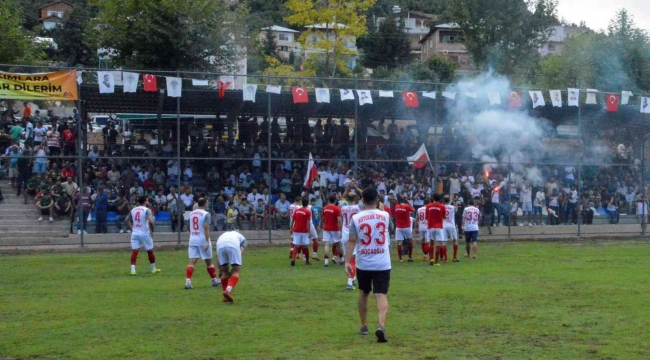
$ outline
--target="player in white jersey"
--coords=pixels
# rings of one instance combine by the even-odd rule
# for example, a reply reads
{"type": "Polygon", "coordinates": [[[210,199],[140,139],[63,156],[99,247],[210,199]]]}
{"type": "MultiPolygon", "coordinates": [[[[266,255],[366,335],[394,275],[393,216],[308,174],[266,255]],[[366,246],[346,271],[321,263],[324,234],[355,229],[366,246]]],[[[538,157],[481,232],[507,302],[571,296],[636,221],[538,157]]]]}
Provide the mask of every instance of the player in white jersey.
{"type": "Polygon", "coordinates": [[[480,212],[479,209],[474,206],[475,203],[473,199],[470,199],[468,203],[469,206],[464,209],[463,216],[463,229],[465,230],[466,250],[466,256],[471,258],[476,259],[478,246],[478,236],[480,212]]]}
{"type": "MultiPolygon", "coordinates": [[[[346,205],[341,208],[342,225],[342,239],[341,237],[343,257],[345,257],[349,235],[349,227],[352,217],[361,211],[358,202],[358,198],[355,193],[349,192],[346,198],[348,205],[346,205]]],[[[350,259],[350,262],[352,270],[346,274],[348,277],[347,290],[353,290],[356,279],[356,253],[353,253],[350,259]]]]}
{"type": "Polygon", "coordinates": [[[247,244],[245,237],[236,231],[230,231],[221,235],[217,240],[216,249],[218,259],[220,266],[220,275],[224,299],[231,303],[234,302],[232,292],[239,280],[241,268],[243,264],[242,258],[242,254],[247,244]]]}
{"type": "MultiPolygon", "coordinates": [[[[458,242],[459,238],[458,233],[455,222],[455,217],[457,209],[456,205],[451,205],[451,199],[449,195],[444,195],[444,201],[446,212],[446,216],[443,222],[443,232],[447,241],[452,240],[453,242],[453,255],[452,262],[460,262],[457,257],[458,249],[458,242]]],[[[444,261],[446,264],[448,255],[446,245],[443,245],[442,251],[443,253],[444,261]]]]}
{"type": "Polygon", "coordinates": [[[199,258],[205,261],[207,267],[207,271],[210,276],[213,288],[218,286],[217,275],[215,267],[212,263],[212,249],[210,235],[211,214],[207,211],[208,201],[204,198],[200,198],[197,203],[198,208],[190,213],[189,220],[189,227],[190,233],[188,250],[189,264],[186,269],[186,278],[185,289],[192,289],[191,279],[194,271],[194,267],[199,258]]]}
{"type": "Polygon", "coordinates": [[[390,283],[391,263],[388,232],[390,217],[387,212],[377,209],[379,198],[375,188],[371,187],[363,190],[362,197],[365,210],[353,216],[349,228],[349,236],[346,259],[346,271],[352,272],[351,257],[352,250],[356,250],[356,259],[358,283],[360,292],[358,302],[361,325],[360,332],[363,336],[369,334],[367,317],[369,295],[372,290],[377,303],[378,315],[378,323],[375,333],[379,342],[386,342],[385,324],[388,307],[387,295],[390,283]]]}
{"type": "Polygon", "coordinates": [[[424,201],[424,205],[417,210],[418,227],[418,231],[421,242],[421,247],[424,254],[423,259],[425,262],[429,260],[428,257],[430,243],[428,237],[428,226],[426,218],[426,205],[430,204],[430,199],[426,198],[424,201]]]}
{"type": "Polygon", "coordinates": [[[131,242],[132,246],[131,261],[131,270],[130,275],[133,276],[137,275],[135,266],[140,247],[144,247],[147,252],[150,263],[150,269],[152,273],[159,273],[162,269],[157,269],[155,263],[155,256],[153,250],[153,243],[152,234],[154,230],[154,225],[153,216],[151,210],[147,208],[148,204],[147,197],[142,196],[138,198],[138,207],[131,210],[125,221],[127,228],[131,230],[131,242]]]}

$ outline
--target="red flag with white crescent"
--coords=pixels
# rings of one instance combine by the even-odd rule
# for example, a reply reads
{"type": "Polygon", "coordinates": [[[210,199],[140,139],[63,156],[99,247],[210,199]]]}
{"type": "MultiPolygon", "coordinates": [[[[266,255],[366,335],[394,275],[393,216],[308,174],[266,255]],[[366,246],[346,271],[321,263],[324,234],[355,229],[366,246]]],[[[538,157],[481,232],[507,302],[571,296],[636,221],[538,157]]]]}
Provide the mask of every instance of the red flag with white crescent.
{"type": "Polygon", "coordinates": [[[318,170],[315,164],[311,152],[309,155],[309,160],[307,170],[308,168],[307,173],[305,179],[304,186],[308,189],[310,189],[312,184],[314,181],[318,176],[318,170]]]}
{"type": "Polygon", "coordinates": [[[407,91],[403,92],[403,99],[406,107],[419,107],[419,103],[418,99],[417,94],[418,93],[410,91],[407,91]]]}
{"type": "Polygon", "coordinates": [[[418,169],[421,169],[425,167],[430,160],[428,154],[427,150],[424,144],[422,144],[418,151],[417,151],[415,155],[408,157],[407,158],[409,164],[418,169]]]}
{"type": "Polygon", "coordinates": [[[143,83],[144,91],[147,92],[157,92],[157,79],[155,75],[148,74],[144,74],[143,77],[143,83]]]}
{"type": "Polygon", "coordinates": [[[232,83],[234,83],[234,77],[232,76],[220,76],[218,81],[219,89],[219,98],[223,98],[225,95],[225,90],[229,88],[232,83]]]}
{"type": "Polygon", "coordinates": [[[619,108],[620,95],[616,94],[607,94],[607,101],[606,110],[609,112],[618,112],[619,108]]]}
{"type": "Polygon", "coordinates": [[[303,87],[294,87],[296,86],[292,87],[293,100],[294,104],[303,103],[308,103],[308,96],[307,89],[303,87]]]}

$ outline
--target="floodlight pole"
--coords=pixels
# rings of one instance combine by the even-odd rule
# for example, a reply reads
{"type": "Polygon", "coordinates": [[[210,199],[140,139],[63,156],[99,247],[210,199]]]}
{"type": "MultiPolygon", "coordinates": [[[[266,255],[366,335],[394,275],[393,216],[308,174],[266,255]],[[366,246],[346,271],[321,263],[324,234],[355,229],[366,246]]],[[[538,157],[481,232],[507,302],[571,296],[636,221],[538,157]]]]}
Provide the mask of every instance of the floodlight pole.
{"type": "MultiPolygon", "coordinates": [[[[176,97],[177,133],[177,158],[178,172],[177,177],[178,193],[177,191],[178,197],[176,200],[177,208],[177,224],[178,228],[177,237],[177,244],[180,245],[181,243],[181,235],[182,223],[185,210],[181,213],[181,203],[179,203],[180,199],[181,176],[182,172],[181,161],[181,152],[180,119],[180,97],[176,97]]],[[[177,71],[175,76],[180,77],[180,73],[181,72],[177,71]]]]}
{"type": "MultiPolygon", "coordinates": [[[[271,209],[273,204],[270,204],[271,200],[272,188],[272,168],[271,151],[272,147],[271,140],[272,142],[271,131],[271,92],[267,92],[268,97],[267,114],[267,120],[268,132],[267,136],[268,146],[267,154],[268,160],[268,175],[267,179],[268,193],[269,193],[268,197],[269,201],[268,208],[271,209]]],[[[271,219],[273,214],[269,214],[269,220],[267,221],[268,231],[268,239],[269,243],[272,243],[272,239],[271,222],[275,219],[271,219]]],[[[271,79],[270,75],[267,75],[267,85],[269,85],[271,79]]]]}

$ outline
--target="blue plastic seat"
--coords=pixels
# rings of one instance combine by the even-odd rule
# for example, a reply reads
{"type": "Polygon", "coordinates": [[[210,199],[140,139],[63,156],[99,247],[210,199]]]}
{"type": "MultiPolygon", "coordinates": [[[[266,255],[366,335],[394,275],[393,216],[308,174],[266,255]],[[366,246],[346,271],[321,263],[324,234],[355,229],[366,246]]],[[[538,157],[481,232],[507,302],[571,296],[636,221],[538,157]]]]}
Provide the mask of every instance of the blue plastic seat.
{"type": "Polygon", "coordinates": [[[606,216],[608,215],[608,211],[605,209],[607,208],[599,207],[598,206],[597,213],[602,216],[606,216]]]}
{"type": "Polygon", "coordinates": [[[117,218],[118,214],[115,212],[109,211],[111,212],[107,212],[107,222],[113,222],[117,220],[117,218]]]}
{"type": "Polygon", "coordinates": [[[171,214],[165,211],[161,211],[157,214],[156,219],[158,221],[171,221],[171,214]]]}

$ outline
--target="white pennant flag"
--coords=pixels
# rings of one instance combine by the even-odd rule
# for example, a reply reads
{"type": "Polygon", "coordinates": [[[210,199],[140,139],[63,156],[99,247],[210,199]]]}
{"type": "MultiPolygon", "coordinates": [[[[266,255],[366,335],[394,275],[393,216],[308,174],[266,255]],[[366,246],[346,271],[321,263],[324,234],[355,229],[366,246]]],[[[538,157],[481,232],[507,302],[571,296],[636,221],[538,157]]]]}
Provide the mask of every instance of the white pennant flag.
{"type": "Polygon", "coordinates": [[[139,73],[125,72],[123,72],[123,92],[126,93],[133,93],[137,92],[137,87],[139,79],[139,73]]]}
{"type": "Polygon", "coordinates": [[[597,104],[597,99],[596,95],[599,91],[595,89],[587,89],[586,104],[597,104]]]}
{"type": "Polygon", "coordinates": [[[77,78],[76,80],[79,85],[81,85],[83,82],[82,76],[82,72],[80,71],[78,71],[77,74],[77,78]]]}
{"type": "Polygon", "coordinates": [[[490,103],[490,105],[494,106],[495,105],[499,105],[501,104],[501,100],[500,95],[498,92],[488,92],[487,95],[488,95],[488,99],[490,103]]]}
{"type": "Polygon", "coordinates": [[[467,92],[466,91],[465,96],[470,98],[477,99],[478,97],[478,93],[476,92],[467,92]]]}
{"type": "Polygon", "coordinates": [[[354,94],[352,90],[348,89],[340,89],[340,91],[341,101],[346,100],[354,100],[354,94]]]}
{"type": "Polygon", "coordinates": [[[330,103],[330,90],[327,88],[315,88],[316,98],[317,103],[330,103]]]}
{"type": "Polygon", "coordinates": [[[456,94],[455,92],[450,92],[444,91],[446,92],[442,92],[442,96],[446,98],[451,100],[455,100],[456,94]]]}
{"type": "Polygon", "coordinates": [[[569,106],[578,107],[579,105],[579,98],[580,90],[575,88],[568,88],[568,104],[569,106]]]}
{"type": "Polygon", "coordinates": [[[258,85],[256,84],[247,84],[244,86],[243,93],[243,101],[248,101],[255,102],[256,98],[256,94],[258,85]]]}
{"type": "Polygon", "coordinates": [[[357,90],[357,94],[359,98],[359,105],[369,104],[373,104],[373,100],[372,99],[370,90],[357,90]]]}
{"type": "Polygon", "coordinates": [[[424,91],[426,92],[422,92],[422,96],[425,97],[433,99],[436,99],[436,92],[434,91],[428,92],[424,91]]]}
{"type": "Polygon", "coordinates": [[[390,97],[390,98],[394,97],[394,95],[393,91],[386,91],[380,90],[379,93],[379,97],[390,97]]]}
{"type": "Polygon", "coordinates": [[[115,86],[115,82],[114,73],[111,71],[106,72],[100,71],[97,72],[99,87],[99,93],[101,94],[110,93],[114,93],[115,86]]]}
{"type": "Polygon", "coordinates": [[[209,80],[197,79],[192,79],[192,85],[195,86],[209,86],[209,80]]]}
{"type": "Polygon", "coordinates": [[[550,90],[550,91],[551,100],[553,107],[562,107],[562,95],[560,90],[550,90]]]}
{"type": "Polygon", "coordinates": [[[632,96],[633,98],[633,93],[630,91],[622,91],[621,104],[622,105],[627,105],[629,104],[629,100],[632,96]]]}
{"type": "Polygon", "coordinates": [[[545,106],[545,101],[543,95],[541,91],[529,91],[529,94],[532,100],[533,109],[541,106],[545,106]]]}
{"type": "Polygon", "coordinates": [[[266,88],[266,92],[268,93],[281,94],[281,86],[273,85],[267,85],[266,88]]]}
{"type": "Polygon", "coordinates": [[[646,97],[642,97],[641,100],[640,112],[646,114],[650,114],[650,98],[646,97]]]}
{"type": "Polygon", "coordinates": [[[182,79],[178,77],[166,77],[166,81],[167,95],[169,97],[181,97],[182,93],[182,79]]]}

